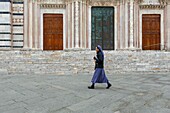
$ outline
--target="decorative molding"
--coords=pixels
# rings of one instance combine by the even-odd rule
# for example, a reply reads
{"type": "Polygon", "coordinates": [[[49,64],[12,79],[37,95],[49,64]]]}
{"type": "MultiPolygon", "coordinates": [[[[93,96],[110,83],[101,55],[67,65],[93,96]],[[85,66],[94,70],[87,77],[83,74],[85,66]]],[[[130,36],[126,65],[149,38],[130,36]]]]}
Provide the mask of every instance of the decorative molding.
{"type": "Polygon", "coordinates": [[[34,3],[34,2],[38,2],[38,4],[65,4],[65,1],[67,0],[30,0],[34,3]]]}
{"type": "MultiPolygon", "coordinates": [[[[161,4],[159,5],[167,5],[165,4],[170,3],[170,0],[159,0],[157,1],[161,4]]],[[[140,4],[144,3],[144,0],[134,0],[140,4]]],[[[153,1],[151,0],[150,0],[151,2],[153,1]]]]}
{"type": "Polygon", "coordinates": [[[164,9],[165,7],[165,5],[140,5],[140,8],[143,9],[164,9]]]}
{"type": "Polygon", "coordinates": [[[24,2],[24,0],[13,0],[13,2],[24,2]]]}
{"type": "Polygon", "coordinates": [[[89,5],[94,6],[113,6],[117,5],[118,2],[116,1],[111,0],[103,1],[93,1],[91,0],[89,3],[89,5]]]}
{"type": "Polygon", "coordinates": [[[40,4],[40,8],[45,9],[43,8],[50,9],[65,9],[66,7],[66,5],[64,4],[40,4]]]}
{"type": "Polygon", "coordinates": [[[162,0],[158,0],[158,3],[155,4],[152,0],[150,0],[151,2],[152,3],[148,3],[144,4],[144,0],[139,0],[139,5],[140,9],[164,9],[165,7],[168,3],[168,1],[170,1],[170,0],[162,0]]]}
{"type": "Polygon", "coordinates": [[[16,19],[11,19],[13,20],[13,24],[23,24],[24,20],[23,18],[14,18],[16,19]]]}
{"type": "Polygon", "coordinates": [[[14,4],[16,5],[13,4],[13,12],[18,13],[23,13],[24,9],[23,4],[16,4],[18,5],[14,4]]]}

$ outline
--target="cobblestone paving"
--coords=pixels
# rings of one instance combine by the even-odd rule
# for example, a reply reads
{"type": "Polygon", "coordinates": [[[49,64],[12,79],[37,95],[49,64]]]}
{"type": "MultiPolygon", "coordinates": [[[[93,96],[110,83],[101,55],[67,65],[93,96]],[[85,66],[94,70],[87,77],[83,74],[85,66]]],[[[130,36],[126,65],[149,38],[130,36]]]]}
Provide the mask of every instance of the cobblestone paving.
{"type": "Polygon", "coordinates": [[[7,75],[1,72],[0,77],[0,113],[170,113],[170,73],[162,74],[120,74],[108,75],[108,77],[113,86],[109,89],[105,89],[106,84],[96,84],[95,89],[88,89],[87,86],[91,84],[90,82],[92,75],[29,75],[7,75]]]}

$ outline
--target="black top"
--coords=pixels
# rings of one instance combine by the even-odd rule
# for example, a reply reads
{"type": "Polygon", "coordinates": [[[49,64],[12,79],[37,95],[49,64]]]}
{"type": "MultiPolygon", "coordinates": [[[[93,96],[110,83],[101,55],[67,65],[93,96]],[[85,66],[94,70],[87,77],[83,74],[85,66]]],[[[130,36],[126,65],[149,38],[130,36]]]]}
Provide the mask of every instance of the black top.
{"type": "Polygon", "coordinates": [[[104,65],[103,67],[104,62],[102,57],[102,53],[101,52],[97,52],[97,56],[95,66],[95,68],[104,68],[104,65]]]}

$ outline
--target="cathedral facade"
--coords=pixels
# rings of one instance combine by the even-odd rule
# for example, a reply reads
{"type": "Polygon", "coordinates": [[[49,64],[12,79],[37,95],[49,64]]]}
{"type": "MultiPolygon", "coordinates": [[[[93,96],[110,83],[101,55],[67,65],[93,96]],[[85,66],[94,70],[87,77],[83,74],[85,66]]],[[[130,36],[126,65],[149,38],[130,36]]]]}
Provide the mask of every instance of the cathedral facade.
{"type": "Polygon", "coordinates": [[[0,49],[5,50],[16,50],[14,49],[25,50],[85,50],[94,50],[96,45],[101,45],[104,50],[170,50],[170,0],[0,0],[0,49]]]}

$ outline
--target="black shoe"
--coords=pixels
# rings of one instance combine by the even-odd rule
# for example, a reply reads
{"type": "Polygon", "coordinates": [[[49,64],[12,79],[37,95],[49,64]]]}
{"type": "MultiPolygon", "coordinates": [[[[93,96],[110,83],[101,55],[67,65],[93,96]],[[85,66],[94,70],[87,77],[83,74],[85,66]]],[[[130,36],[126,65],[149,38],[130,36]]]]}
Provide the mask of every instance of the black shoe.
{"type": "Polygon", "coordinates": [[[105,88],[108,89],[112,86],[109,82],[108,84],[109,85],[105,88]]]}
{"type": "Polygon", "coordinates": [[[88,89],[94,89],[94,86],[88,86],[88,89]]]}

